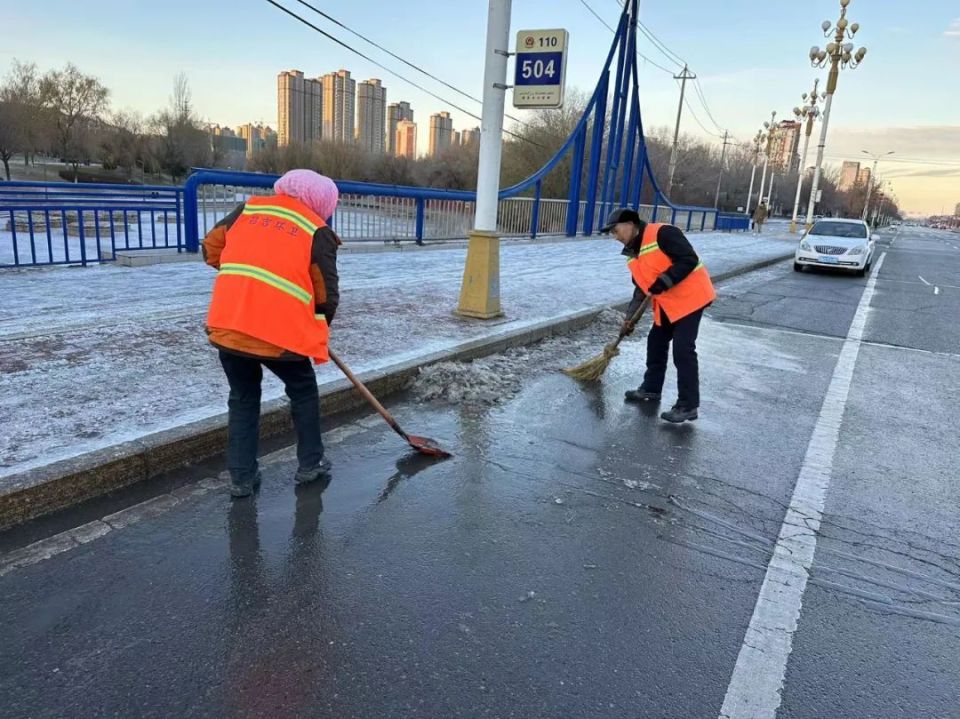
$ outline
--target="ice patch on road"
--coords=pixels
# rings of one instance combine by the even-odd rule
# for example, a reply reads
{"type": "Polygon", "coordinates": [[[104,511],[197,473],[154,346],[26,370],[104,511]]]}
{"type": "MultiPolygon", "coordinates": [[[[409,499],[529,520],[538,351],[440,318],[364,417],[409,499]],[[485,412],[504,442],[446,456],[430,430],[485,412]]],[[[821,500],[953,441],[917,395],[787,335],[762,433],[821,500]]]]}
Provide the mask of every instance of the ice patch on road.
{"type": "Polygon", "coordinates": [[[466,362],[442,362],[421,369],[413,387],[415,395],[423,401],[441,400],[457,404],[480,405],[492,405],[508,400],[521,390],[525,381],[531,374],[549,367],[555,369],[584,360],[601,351],[604,344],[614,339],[624,317],[622,312],[609,308],[602,311],[590,325],[576,333],[551,338],[531,345],[511,349],[502,353],[466,362]]]}

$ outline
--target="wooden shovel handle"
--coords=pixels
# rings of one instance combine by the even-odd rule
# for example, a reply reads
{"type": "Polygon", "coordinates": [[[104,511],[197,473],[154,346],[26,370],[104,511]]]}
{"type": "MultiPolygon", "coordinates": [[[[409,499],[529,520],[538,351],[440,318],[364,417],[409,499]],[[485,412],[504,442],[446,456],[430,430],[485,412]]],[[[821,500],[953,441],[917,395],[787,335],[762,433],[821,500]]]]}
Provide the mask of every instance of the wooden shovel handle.
{"type": "Polygon", "coordinates": [[[409,442],[408,437],[392,416],[370,391],[352,372],[347,366],[334,352],[328,348],[328,352],[330,359],[334,362],[347,378],[367,401],[399,435],[409,442]]]}

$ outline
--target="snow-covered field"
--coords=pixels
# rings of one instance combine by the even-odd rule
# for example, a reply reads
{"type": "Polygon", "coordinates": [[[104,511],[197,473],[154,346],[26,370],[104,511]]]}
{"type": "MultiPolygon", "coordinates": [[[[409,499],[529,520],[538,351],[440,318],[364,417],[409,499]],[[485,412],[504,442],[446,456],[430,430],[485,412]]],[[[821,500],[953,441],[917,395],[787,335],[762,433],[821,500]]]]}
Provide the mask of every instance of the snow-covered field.
{"type": "MultiPolygon", "coordinates": [[[[136,268],[111,266],[0,271],[0,427],[0,477],[226,411],[226,386],[215,352],[205,340],[204,320],[214,272],[199,262],[136,268]]],[[[579,241],[504,245],[501,254],[501,294],[506,317],[488,322],[461,319],[455,315],[465,255],[464,248],[425,252],[346,254],[340,258],[341,306],[332,328],[332,343],[356,371],[365,371],[555,316],[566,311],[618,302],[630,297],[630,283],[618,245],[606,238],[579,241]]],[[[788,252],[793,244],[772,235],[709,233],[691,237],[712,273],[718,273],[788,252]]],[[[265,382],[264,399],[282,396],[281,384],[271,378],[265,382]]],[[[321,380],[335,378],[335,369],[325,365],[317,370],[321,380]]]]}

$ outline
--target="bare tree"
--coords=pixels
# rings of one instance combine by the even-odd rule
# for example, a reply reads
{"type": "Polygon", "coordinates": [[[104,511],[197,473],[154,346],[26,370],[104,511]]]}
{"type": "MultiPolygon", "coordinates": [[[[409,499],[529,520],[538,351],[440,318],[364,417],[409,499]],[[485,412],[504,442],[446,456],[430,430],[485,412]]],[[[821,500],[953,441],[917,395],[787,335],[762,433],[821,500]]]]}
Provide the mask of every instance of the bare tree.
{"type": "Polygon", "coordinates": [[[0,159],[3,163],[7,181],[11,179],[9,162],[16,153],[23,153],[26,164],[31,152],[35,150],[40,141],[42,128],[42,114],[40,90],[40,79],[35,65],[31,63],[21,63],[14,60],[11,70],[0,86],[0,159]]]}
{"type": "Polygon", "coordinates": [[[49,71],[41,81],[40,88],[45,104],[52,112],[57,147],[63,159],[73,165],[75,181],[79,163],[88,153],[89,132],[94,121],[98,120],[108,105],[109,90],[95,77],[84,75],[73,63],[68,63],[64,69],[49,71]]]}
{"type": "Polygon", "coordinates": [[[174,80],[174,89],[168,108],[160,112],[153,121],[154,128],[161,136],[158,153],[161,164],[175,182],[186,174],[192,166],[210,164],[212,149],[209,134],[201,125],[192,105],[192,98],[187,79],[183,73],[179,73],[174,80]]]}

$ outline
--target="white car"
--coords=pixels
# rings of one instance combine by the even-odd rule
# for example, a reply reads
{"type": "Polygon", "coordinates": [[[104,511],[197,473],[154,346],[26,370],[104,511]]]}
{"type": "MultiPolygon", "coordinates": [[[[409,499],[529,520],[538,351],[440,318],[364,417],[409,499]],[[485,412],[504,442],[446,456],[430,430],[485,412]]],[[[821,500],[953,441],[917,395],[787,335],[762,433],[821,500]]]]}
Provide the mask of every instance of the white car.
{"type": "Polygon", "coordinates": [[[802,237],[795,254],[794,270],[800,272],[806,267],[827,267],[837,269],[851,270],[861,277],[870,271],[876,247],[876,236],[871,236],[870,229],[866,222],[857,219],[825,218],[816,221],[810,230],[802,237]]]}

